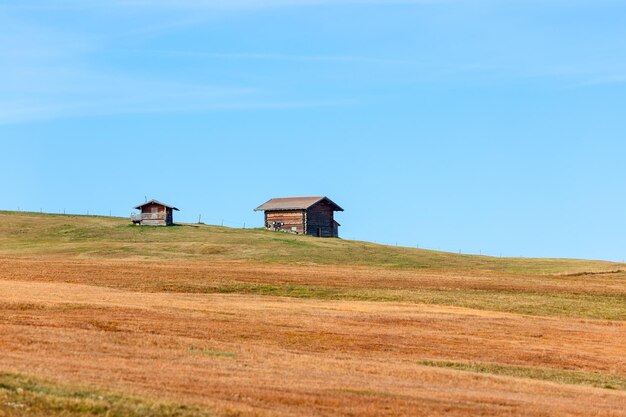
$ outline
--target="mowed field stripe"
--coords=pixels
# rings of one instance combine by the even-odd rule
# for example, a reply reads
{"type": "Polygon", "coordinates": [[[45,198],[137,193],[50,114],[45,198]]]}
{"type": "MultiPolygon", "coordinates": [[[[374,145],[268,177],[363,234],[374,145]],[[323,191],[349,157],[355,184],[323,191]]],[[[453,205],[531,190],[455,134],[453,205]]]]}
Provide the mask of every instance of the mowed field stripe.
{"type": "Polygon", "coordinates": [[[415,271],[384,270],[379,268],[311,266],[273,266],[236,262],[144,262],[89,260],[73,261],[18,259],[0,258],[0,277],[4,280],[71,283],[149,293],[226,294],[240,294],[287,297],[298,299],[368,301],[439,305],[540,316],[589,318],[615,320],[626,320],[626,292],[623,278],[618,274],[603,274],[589,277],[573,276],[502,276],[491,273],[478,274],[457,272],[439,273],[415,271]]]}
{"type": "MultiPolygon", "coordinates": [[[[230,293],[212,293],[206,294],[169,292],[149,293],[89,285],[57,282],[0,280],[0,302],[21,303],[72,304],[108,307],[124,307],[140,309],[174,308],[210,311],[216,306],[223,306],[228,308],[236,303],[238,309],[246,309],[257,310],[261,309],[298,310],[306,308],[352,312],[375,313],[408,313],[415,312],[444,314],[491,318],[504,318],[519,319],[527,316],[523,314],[426,303],[360,301],[350,300],[324,300],[263,295],[230,293]]],[[[616,321],[612,325],[626,327],[626,322],[616,321]]],[[[591,322],[606,322],[606,320],[587,320],[591,322]]]]}
{"type": "Polygon", "coordinates": [[[321,300],[299,299],[241,294],[197,294],[165,292],[161,293],[149,293],[107,288],[90,285],[63,283],[0,280],[0,293],[5,294],[0,298],[0,302],[19,303],[68,304],[86,304],[94,306],[125,307],[141,309],[168,308],[178,308],[211,311],[216,305],[231,306],[235,300],[239,309],[247,307],[252,310],[277,308],[283,311],[294,309],[310,308],[358,312],[388,312],[419,311],[446,314],[455,314],[488,317],[514,317],[518,314],[479,310],[460,307],[422,304],[392,303],[382,303],[363,301],[321,300]]]}

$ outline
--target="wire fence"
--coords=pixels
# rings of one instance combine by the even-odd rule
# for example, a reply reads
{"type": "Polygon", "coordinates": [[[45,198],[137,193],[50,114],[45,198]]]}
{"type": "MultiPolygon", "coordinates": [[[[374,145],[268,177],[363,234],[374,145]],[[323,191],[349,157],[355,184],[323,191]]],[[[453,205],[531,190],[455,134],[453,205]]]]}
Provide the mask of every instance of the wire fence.
{"type": "MultiPolygon", "coordinates": [[[[412,244],[408,244],[399,240],[393,241],[370,240],[364,237],[349,234],[341,236],[341,239],[348,240],[366,242],[388,246],[393,246],[403,248],[410,248],[449,253],[456,253],[460,255],[493,257],[498,258],[527,258],[527,256],[520,254],[513,254],[497,251],[485,251],[481,249],[453,249],[449,247],[443,247],[435,245],[425,245],[418,243],[412,244]]],[[[187,218],[183,221],[176,222],[186,224],[199,224],[211,226],[216,226],[240,229],[259,229],[264,228],[263,221],[254,219],[238,220],[226,217],[218,217],[214,216],[206,217],[202,214],[199,214],[195,221],[191,221],[187,218]]],[[[104,210],[101,209],[97,210],[71,211],[64,208],[53,210],[48,210],[41,207],[37,209],[27,208],[23,206],[17,206],[15,211],[23,213],[32,213],[73,216],[90,216],[124,218],[128,218],[130,223],[130,212],[126,215],[122,215],[112,209],[104,210]]],[[[624,263],[626,260],[622,258],[621,262],[624,263]]]]}
{"type": "MultiPolygon", "coordinates": [[[[245,229],[263,228],[263,224],[250,219],[244,220],[237,220],[230,218],[210,216],[212,217],[206,217],[200,213],[195,221],[184,221],[178,223],[191,224],[197,224],[232,228],[245,229]]],[[[127,215],[121,215],[117,212],[113,213],[113,209],[105,210],[85,210],[80,212],[74,211],[69,211],[64,208],[54,211],[44,210],[41,206],[38,210],[26,209],[22,206],[18,206],[16,211],[26,213],[35,213],[74,216],[96,216],[105,217],[128,218],[130,223],[131,213],[127,215]]],[[[412,248],[451,253],[457,252],[448,248],[431,247],[421,246],[418,242],[414,245],[399,243],[401,241],[378,241],[349,235],[342,238],[348,240],[367,242],[388,246],[392,246],[406,248],[412,248]]],[[[459,249],[458,254],[465,255],[472,255],[496,257],[504,257],[502,252],[496,254],[484,252],[481,249],[477,250],[469,250],[459,249]]],[[[518,257],[522,258],[525,256],[521,255],[518,257]]]]}

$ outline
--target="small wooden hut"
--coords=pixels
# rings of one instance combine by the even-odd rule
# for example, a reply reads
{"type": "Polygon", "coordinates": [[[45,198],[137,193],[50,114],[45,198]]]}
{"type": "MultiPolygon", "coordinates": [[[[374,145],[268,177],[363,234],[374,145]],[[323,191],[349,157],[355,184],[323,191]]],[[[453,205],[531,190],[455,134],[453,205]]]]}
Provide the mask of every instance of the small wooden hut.
{"type": "Polygon", "coordinates": [[[136,210],[140,210],[140,213],[131,215],[131,221],[135,224],[154,226],[169,226],[173,225],[173,210],[179,211],[178,208],[165,204],[156,200],[151,200],[135,207],[136,210]]]}
{"type": "Polygon", "coordinates": [[[291,233],[309,235],[319,237],[338,237],[338,229],[340,224],[334,220],[334,211],[343,211],[342,208],[325,196],[319,196],[315,197],[303,197],[273,198],[255,209],[255,211],[264,211],[265,227],[271,230],[283,231],[291,233]]]}

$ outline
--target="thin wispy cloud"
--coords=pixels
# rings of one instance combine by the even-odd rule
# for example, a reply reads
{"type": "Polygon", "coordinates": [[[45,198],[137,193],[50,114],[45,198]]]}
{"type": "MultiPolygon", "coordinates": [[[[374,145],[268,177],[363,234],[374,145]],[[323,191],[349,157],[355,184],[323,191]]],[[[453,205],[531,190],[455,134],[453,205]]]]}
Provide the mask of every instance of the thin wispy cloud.
{"type": "Polygon", "coordinates": [[[62,118],[68,118],[135,114],[204,112],[217,111],[288,109],[344,106],[356,104],[354,100],[295,100],[270,98],[258,93],[235,90],[229,91],[221,87],[219,93],[202,86],[197,86],[186,92],[166,87],[160,82],[156,91],[136,79],[132,89],[111,88],[110,83],[86,93],[80,88],[76,88],[80,93],[73,97],[70,92],[64,91],[62,95],[33,95],[19,99],[10,99],[0,100],[0,124],[10,124],[62,118]]]}
{"type": "Polygon", "coordinates": [[[24,123],[41,120],[112,115],[214,111],[221,110],[278,109],[346,105],[348,101],[334,100],[280,98],[274,93],[247,85],[203,82],[182,79],[171,76],[148,75],[144,73],[107,71],[90,65],[84,54],[88,48],[58,34],[42,32],[39,28],[15,28],[14,33],[24,32],[13,42],[0,42],[0,57],[8,64],[0,67],[0,124],[24,123]]]}
{"type": "MultiPolygon", "coordinates": [[[[144,9],[153,11],[158,9],[177,10],[231,10],[262,9],[284,7],[338,6],[363,5],[385,7],[403,5],[411,6],[446,5],[453,4],[474,6],[495,5],[503,4],[498,0],[110,0],[105,2],[94,0],[30,0],[32,1],[0,5],[0,9],[13,10],[64,10],[123,9],[144,9]]],[[[619,4],[619,0],[508,0],[506,4],[536,5],[551,6],[602,5],[619,4]]]]}
{"type": "MultiPolygon", "coordinates": [[[[490,25],[480,24],[486,9],[495,16],[504,6],[492,0],[264,0],[201,1],[197,0],[112,0],[108,2],[77,0],[35,0],[0,5],[0,123],[11,123],[53,118],[110,114],[340,106],[366,101],[384,90],[399,92],[404,86],[484,83],[553,82],[565,87],[625,83],[626,65],[621,58],[619,36],[585,37],[576,48],[562,48],[568,36],[545,26],[543,32],[524,26],[516,19],[490,19],[490,25]],[[326,10],[320,12],[315,25],[306,20],[309,13],[274,10],[255,21],[257,15],[229,11],[312,6],[355,6],[342,11],[347,14],[365,4],[380,7],[386,14],[392,5],[440,6],[422,10],[435,10],[436,23],[421,17],[422,8],[416,7],[408,19],[402,20],[406,11],[398,9],[391,15],[402,22],[401,27],[378,17],[378,11],[369,14],[369,21],[353,26],[335,23],[325,29],[326,10]],[[302,31],[284,18],[297,16],[307,25],[302,31]],[[473,4],[490,5],[473,15],[473,4]],[[64,13],[46,13],[56,8],[64,13]]],[[[552,6],[562,0],[550,0],[552,6]]]]}
{"type": "Polygon", "coordinates": [[[595,74],[584,81],[577,84],[577,86],[584,87],[589,87],[616,84],[626,84],[626,71],[619,73],[608,73],[604,75],[599,75],[595,74]]]}
{"type": "Polygon", "coordinates": [[[133,115],[191,113],[200,113],[226,111],[244,111],[283,110],[315,108],[343,107],[358,104],[353,100],[330,100],[290,101],[252,99],[248,100],[207,101],[191,103],[187,101],[176,103],[165,101],[149,103],[138,103],[118,101],[108,103],[100,100],[96,102],[53,103],[19,102],[8,102],[0,101],[0,125],[6,125],[58,119],[123,115],[133,115]]]}
{"type": "MultiPolygon", "coordinates": [[[[280,109],[347,105],[351,101],[335,97],[327,98],[286,95],[269,87],[260,88],[249,82],[244,82],[191,78],[182,74],[152,70],[148,68],[139,69],[115,68],[99,65],[94,61],[102,52],[114,57],[115,52],[107,48],[107,38],[102,36],[86,36],[81,32],[72,32],[72,27],[59,30],[0,13],[0,60],[5,64],[0,67],[0,124],[21,123],[42,120],[122,114],[137,114],[259,109],[280,109]]],[[[118,33],[110,32],[109,38],[115,39],[118,33]]]]}
{"type": "Polygon", "coordinates": [[[3,5],[0,8],[29,10],[42,9],[72,9],[79,10],[120,8],[135,9],[141,8],[160,9],[229,10],[254,9],[285,7],[334,6],[351,5],[374,5],[381,6],[404,5],[423,5],[462,2],[464,0],[204,0],[111,0],[106,2],[92,1],[68,0],[63,1],[37,0],[26,3],[3,5]]]}
{"type": "Polygon", "coordinates": [[[193,58],[215,60],[252,61],[278,61],[330,63],[381,64],[407,64],[410,62],[396,59],[369,57],[350,55],[308,55],[300,54],[244,52],[238,53],[217,53],[186,50],[172,50],[137,49],[133,50],[126,50],[123,52],[130,52],[138,54],[155,56],[193,58]]]}
{"type": "Polygon", "coordinates": [[[28,74],[0,92],[0,124],[20,123],[40,120],[111,115],[216,111],[220,110],[283,109],[314,107],[343,106],[353,104],[348,100],[297,100],[273,97],[271,93],[253,88],[219,85],[210,85],[195,83],[185,83],[162,79],[149,79],[119,74],[108,74],[71,68],[51,74],[39,72],[28,74]]]}

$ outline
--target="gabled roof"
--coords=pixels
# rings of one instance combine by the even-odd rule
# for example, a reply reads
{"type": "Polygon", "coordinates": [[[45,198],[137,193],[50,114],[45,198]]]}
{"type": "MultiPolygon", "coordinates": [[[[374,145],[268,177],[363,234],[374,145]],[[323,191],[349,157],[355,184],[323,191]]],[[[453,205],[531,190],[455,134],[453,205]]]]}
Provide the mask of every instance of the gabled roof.
{"type": "Polygon", "coordinates": [[[254,210],[255,211],[289,210],[305,210],[318,203],[324,201],[330,205],[334,211],[344,211],[341,207],[325,196],[315,196],[313,197],[299,197],[277,198],[271,199],[254,210]]]}
{"type": "Polygon", "coordinates": [[[180,211],[179,209],[173,206],[166,204],[154,199],[151,200],[146,202],[135,207],[133,208],[136,209],[140,209],[144,206],[151,204],[155,204],[163,206],[167,208],[174,209],[172,210],[180,211]]]}

